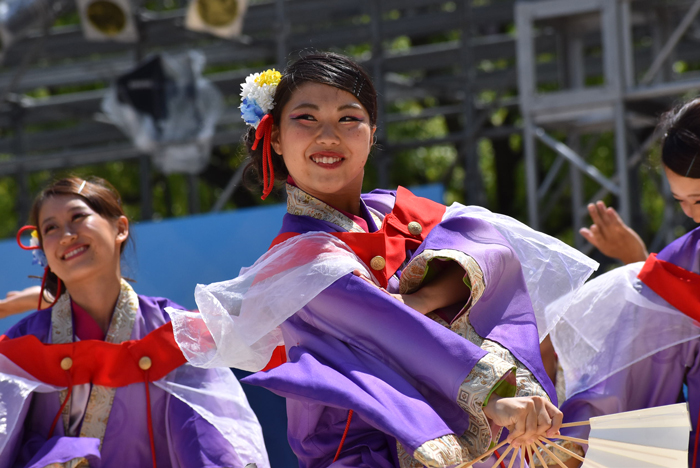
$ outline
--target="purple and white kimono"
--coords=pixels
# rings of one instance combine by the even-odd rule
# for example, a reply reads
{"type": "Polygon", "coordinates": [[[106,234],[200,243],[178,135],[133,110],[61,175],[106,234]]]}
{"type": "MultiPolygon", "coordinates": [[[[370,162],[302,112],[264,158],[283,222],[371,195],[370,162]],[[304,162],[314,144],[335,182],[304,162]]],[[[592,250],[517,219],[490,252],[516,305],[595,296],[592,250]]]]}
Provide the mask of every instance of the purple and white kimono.
{"type": "MultiPolygon", "coordinates": [[[[369,279],[373,273],[348,247],[329,232],[365,232],[362,226],[344,214],[288,184],[288,211],[281,231],[301,234],[276,246],[234,280],[197,287],[195,295],[201,315],[170,310],[177,342],[190,362],[201,367],[225,364],[256,372],[265,367],[275,346],[285,344],[288,363],[246,378],[245,383],[263,386],[287,398],[289,442],[303,467],[395,467],[448,466],[482,455],[499,436],[500,428],[492,428],[482,409],[493,391],[502,396],[548,395],[556,397],[539,355],[538,322],[544,335],[559,317],[543,315],[545,305],[579,287],[594,268],[594,262],[560,242],[532,230],[514,220],[477,208],[452,205],[415,252],[407,252],[405,264],[389,282],[388,292],[414,292],[442,261],[456,261],[465,269],[465,283],[472,289],[468,305],[460,304],[424,316],[352,272],[359,269],[369,279]],[[354,413],[338,460],[334,462],[350,409],[354,413]],[[524,255],[531,260],[524,271],[517,256],[524,255]]],[[[362,218],[370,232],[376,231],[396,201],[395,193],[381,190],[362,196],[362,218]]]]}
{"type": "MultiPolygon", "coordinates": [[[[591,281],[575,293],[562,319],[552,332],[552,340],[564,372],[567,398],[561,407],[565,422],[587,420],[591,417],[677,403],[687,400],[682,386],[687,385],[687,399],[693,430],[690,437],[689,456],[692,461],[695,436],[700,408],[700,324],[672,306],[640,281],[637,277],[643,266],[642,262],[618,268],[591,281]]],[[[700,227],[669,244],[656,257],[695,273],[700,273],[700,227]]],[[[590,430],[586,425],[562,430],[563,434],[586,439],[590,430]]],[[[575,448],[582,454],[585,448],[566,442],[565,447],[575,448]]]]}
{"type": "MultiPolygon", "coordinates": [[[[146,413],[151,412],[156,462],[158,467],[242,467],[255,462],[258,468],[269,466],[260,426],[233,374],[226,368],[199,369],[187,364],[178,367],[164,378],[149,384],[150,410],[147,405],[144,382],[116,388],[87,384],[75,386],[51,438],[49,432],[53,421],[67,395],[66,389],[56,388],[37,380],[0,353],[0,466],[29,468],[86,466],[107,468],[152,467],[152,456],[146,413]]],[[[126,282],[122,281],[122,287],[105,341],[115,343],[140,339],[169,321],[164,307],[180,307],[167,299],[138,296],[126,282]]],[[[8,331],[7,337],[12,339],[34,334],[42,343],[69,343],[75,340],[70,298],[65,293],[53,308],[39,311],[29,316],[8,331]]]]}

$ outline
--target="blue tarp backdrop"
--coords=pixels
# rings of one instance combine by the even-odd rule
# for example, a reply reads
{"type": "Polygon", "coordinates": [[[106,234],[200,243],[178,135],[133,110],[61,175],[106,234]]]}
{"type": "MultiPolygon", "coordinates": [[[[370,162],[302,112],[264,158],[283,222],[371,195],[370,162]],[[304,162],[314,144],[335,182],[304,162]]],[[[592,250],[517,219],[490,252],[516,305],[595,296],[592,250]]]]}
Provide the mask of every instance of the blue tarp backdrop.
{"type": "MultiPolygon", "coordinates": [[[[189,309],[196,308],[193,294],[196,283],[206,284],[236,277],[241,267],[252,265],[259,256],[265,252],[279,230],[285,209],[282,204],[267,207],[244,209],[214,214],[206,214],[154,222],[145,222],[132,225],[133,246],[127,247],[122,275],[135,279],[133,286],[138,294],[167,297],[189,309]]],[[[286,414],[283,400],[264,390],[244,385],[247,395],[263,426],[268,450],[273,468],[285,468],[297,465],[286,441],[286,414]]],[[[0,294],[37,284],[39,280],[29,279],[29,275],[40,276],[43,272],[39,266],[32,264],[31,252],[21,251],[14,240],[0,241],[0,294]]],[[[439,202],[443,201],[443,186],[430,185],[411,189],[416,194],[439,202]]],[[[16,316],[0,320],[0,334],[19,321],[24,316],[16,316]]]]}

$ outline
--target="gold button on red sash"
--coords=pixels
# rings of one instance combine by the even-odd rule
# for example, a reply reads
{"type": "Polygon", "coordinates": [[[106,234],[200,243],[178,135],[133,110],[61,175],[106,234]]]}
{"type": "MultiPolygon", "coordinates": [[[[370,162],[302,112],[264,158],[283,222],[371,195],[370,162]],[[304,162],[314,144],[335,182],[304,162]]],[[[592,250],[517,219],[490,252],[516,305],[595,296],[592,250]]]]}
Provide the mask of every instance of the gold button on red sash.
{"type": "Polygon", "coordinates": [[[152,359],[147,356],[145,356],[140,359],[138,364],[140,369],[145,370],[143,371],[149,370],[152,366],[152,359]]]}
{"type": "Polygon", "coordinates": [[[386,264],[386,260],[381,256],[376,256],[371,259],[370,265],[373,270],[379,271],[385,268],[386,264]]]}
{"type": "Polygon", "coordinates": [[[423,230],[423,228],[420,223],[416,222],[417,221],[413,221],[407,224],[409,225],[407,226],[409,231],[412,235],[417,236],[421,234],[423,230]]]}

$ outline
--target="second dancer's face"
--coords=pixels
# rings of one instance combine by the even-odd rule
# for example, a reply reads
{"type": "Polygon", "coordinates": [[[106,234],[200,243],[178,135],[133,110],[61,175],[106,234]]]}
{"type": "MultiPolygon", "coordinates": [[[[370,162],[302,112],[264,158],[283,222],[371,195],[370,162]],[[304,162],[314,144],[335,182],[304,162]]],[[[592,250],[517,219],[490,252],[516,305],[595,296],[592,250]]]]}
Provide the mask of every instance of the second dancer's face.
{"type": "Polygon", "coordinates": [[[92,209],[82,197],[65,195],[50,197],[43,204],[39,212],[38,227],[41,233],[43,249],[50,268],[68,287],[77,282],[103,278],[119,270],[121,244],[128,238],[128,221],[125,216],[114,220],[103,217],[92,209]]]}
{"type": "Polygon", "coordinates": [[[676,173],[664,166],[665,173],[671,189],[672,194],[675,200],[678,201],[684,213],[689,217],[693,219],[696,223],[700,223],[700,179],[696,179],[682,176],[676,173]]]}
{"type": "Polygon", "coordinates": [[[282,110],[280,124],[273,129],[272,144],[275,151],[282,156],[288,171],[300,189],[322,200],[328,195],[335,197],[358,197],[361,190],[365,164],[369,154],[375,129],[371,124],[369,114],[355,96],[350,93],[331,86],[314,83],[305,83],[298,88],[282,110]]]}

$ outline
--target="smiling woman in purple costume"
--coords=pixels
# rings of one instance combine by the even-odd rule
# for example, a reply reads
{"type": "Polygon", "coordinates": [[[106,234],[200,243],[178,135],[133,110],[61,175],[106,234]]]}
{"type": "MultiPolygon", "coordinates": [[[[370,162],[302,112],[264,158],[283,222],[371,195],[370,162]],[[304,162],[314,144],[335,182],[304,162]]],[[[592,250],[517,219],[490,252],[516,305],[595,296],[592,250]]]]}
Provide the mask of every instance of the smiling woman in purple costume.
{"type": "MultiPolygon", "coordinates": [[[[552,334],[552,340],[565,372],[567,399],[561,407],[567,421],[581,421],[596,416],[688,401],[693,430],[689,444],[689,466],[700,467],[698,452],[698,413],[700,409],[700,340],[698,287],[700,280],[700,227],[693,230],[642,262],[641,254],[645,249],[638,236],[630,234],[613,211],[602,211],[605,207],[593,206],[598,212],[597,224],[611,226],[621,233],[623,241],[630,245],[621,259],[638,262],[618,268],[591,281],[578,291],[561,321],[552,334]]],[[[686,215],[700,223],[700,99],[695,99],[665,114],[659,123],[665,132],[662,148],[662,163],[673,195],[686,215]]],[[[568,435],[586,438],[588,429],[582,427],[566,429],[568,435]]],[[[610,244],[597,228],[593,234],[605,249],[610,244]]],[[[579,466],[577,460],[568,460],[569,466],[579,466]]],[[[582,454],[585,447],[577,447],[582,454]]]]}
{"type": "Polygon", "coordinates": [[[243,116],[252,127],[246,137],[253,168],[261,175],[265,197],[272,190],[275,179],[286,182],[288,210],[280,234],[267,254],[233,280],[196,288],[195,296],[202,315],[172,312],[176,338],[188,360],[201,367],[224,364],[252,371],[267,370],[248,377],[245,382],[265,387],[287,398],[289,443],[304,467],[448,467],[476,458],[505,436],[518,446],[542,434],[556,434],[562,416],[550,399],[554,389],[542,367],[533,301],[537,308],[577,287],[592,272],[585,258],[555,240],[485,210],[455,205],[448,207],[417,197],[404,188],[361,194],[365,167],[375,138],[377,110],[376,92],[367,74],[350,59],[330,52],[305,55],[281,74],[271,71],[249,77],[243,87],[243,116]],[[540,245],[538,266],[527,267],[527,284],[518,256],[540,245]],[[266,365],[279,344],[286,362],[276,367],[266,365]],[[531,239],[514,248],[509,240],[519,237],[531,239]]]}
{"type": "Polygon", "coordinates": [[[269,466],[260,428],[239,385],[229,369],[198,369],[187,364],[175,344],[165,306],[179,307],[168,299],[137,295],[121,275],[120,257],[129,238],[129,222],[123,211],[118,193],[105,180],[70,177],[53,182],[38,195],[31,213],[36,225],[38,246],[44,254],[46,290],[56,298],[51,307],[31,314],[0,338],[0,406],[3,412],[0,428],[0,467],[51,467],[240,467],[256,462],[259,468],[269,466]]]}

